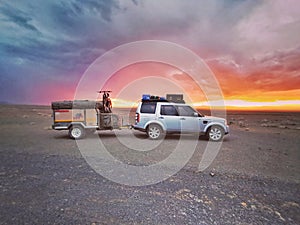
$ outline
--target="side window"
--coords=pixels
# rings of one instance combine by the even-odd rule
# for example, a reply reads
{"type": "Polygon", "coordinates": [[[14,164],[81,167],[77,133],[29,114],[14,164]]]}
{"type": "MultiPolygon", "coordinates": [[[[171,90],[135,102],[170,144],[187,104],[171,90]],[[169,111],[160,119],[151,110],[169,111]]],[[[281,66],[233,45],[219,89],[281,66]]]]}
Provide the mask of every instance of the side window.
{"type": "Polygon", "coordinates": [[[179,116],[192,116],[190,117],[194,116],[194,114],[196,111],[192,108],[189,106],[177,106],[177,111],[178,109],[179,116]]]}
{"type": "Polygon", "coordinates": [[[178,113],[175,107],[171,105],[162,105],[161,108],[161,115],[176,116],[178,116],[178,113]]]}
{"type": "Polygon", "coordinates": [[[141,108],[140,112],[143,113],[155,114],[156,107],[156,103],[150,102],[143,102],[141,108]]]}

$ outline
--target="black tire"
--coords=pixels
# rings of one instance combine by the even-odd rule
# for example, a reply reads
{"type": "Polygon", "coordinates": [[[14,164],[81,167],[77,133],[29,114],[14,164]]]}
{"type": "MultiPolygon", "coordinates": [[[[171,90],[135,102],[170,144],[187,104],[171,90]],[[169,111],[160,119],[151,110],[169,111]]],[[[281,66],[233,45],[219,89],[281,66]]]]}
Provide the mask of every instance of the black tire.
{"type": "Polygon", "coordinates": [[[155,124],[151,124],[148,126],[147,133],[148,137],[153,140],[157,140],[162,138],[164,135],[163,130],[160,125],[155,124]]]}
{"type": "Polygon", "coordinates": [[[224,133],[225,133],[223,128],[222,127],[217,125],[212,125],[214,126],[211,126],[208,130],[206,134],[206,136],[208,139],[208,140],[216,142],[221,141],[222,141],[224,137],[224,133]]]}
{"type": "Polygon", "coordinates": [[[69,136],[73,139],[82,139],[85,135],[86,133],[83,127],[79,125],[74,125],[70,127],[69,132],[69,136]]]}

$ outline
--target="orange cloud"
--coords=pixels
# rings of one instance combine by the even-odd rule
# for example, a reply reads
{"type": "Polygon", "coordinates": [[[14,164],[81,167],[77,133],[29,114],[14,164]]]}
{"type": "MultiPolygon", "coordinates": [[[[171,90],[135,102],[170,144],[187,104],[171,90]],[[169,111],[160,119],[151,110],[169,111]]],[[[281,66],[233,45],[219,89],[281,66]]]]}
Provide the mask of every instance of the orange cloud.
{"type": "MultiPolygon", "coordinates": [[[[246,70],[233,63],[229,66],[218,62],[209,62],[209,65],[217,79],[223,92],[225,103],[228,109],[240,109],[279,110],[283,110],[300,111],[300,103],[299,99],[300,93],[300,77],[293,78],[276,72],[263,70],[262,66],[255,68],[255,70],[246,70]]],[[[209,106],[205,94],[193,79],[187,74],[174,67],[162,63],[152,62],[144,62],[131,65],[115,73],[104,85],[104,89],[108,89],[113,91],[112,95],[116,106],[120,105],[125,106],[127,100],[131,105],[138,101],[143,93],[153,94],[163,96],[167,93],[183,93],[186,99],[188,98],[189,102],[204,106],[209,106]]]]}
{"type": "Polygon", "coordinates": [[[223,91],[225,99],[238,99],[250,101],[264,102],[270,102],[280,100],[299,100],[300,92],[300,76],[296,74],[293,76],[294,71],[285,71],[281,70],[281,72],[275,71],[270,70],[268,67],[260,65],[253,65],[254,69],[248,68],[248,70],[244,68],[238,68],[226,65],[221,64],[216,62],[210,62],[209,64],[217,78],[223,91]]]}

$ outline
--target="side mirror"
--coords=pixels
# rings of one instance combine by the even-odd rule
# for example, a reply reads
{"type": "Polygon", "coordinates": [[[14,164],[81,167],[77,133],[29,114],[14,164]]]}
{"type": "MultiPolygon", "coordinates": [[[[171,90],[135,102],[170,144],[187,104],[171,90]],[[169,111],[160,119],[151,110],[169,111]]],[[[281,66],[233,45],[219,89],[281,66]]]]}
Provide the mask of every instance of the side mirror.
{"type": "Polygon", "coordinates": [[[196,112],[194,112],[193,115],[195,117],[199,117],[199,114],[196,112]]]}

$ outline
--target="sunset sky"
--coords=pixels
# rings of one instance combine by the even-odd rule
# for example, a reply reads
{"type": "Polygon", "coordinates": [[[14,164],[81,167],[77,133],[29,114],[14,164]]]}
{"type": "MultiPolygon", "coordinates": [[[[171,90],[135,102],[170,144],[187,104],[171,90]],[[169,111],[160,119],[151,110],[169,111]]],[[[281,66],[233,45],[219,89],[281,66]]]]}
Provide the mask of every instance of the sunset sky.
{"type": "MultiPolygon", "coordinates": [[[[159,40],[174,43],[192,51],[206,63],[216,78],[222,91],[226,106],[251,109],[300,110],[300,0],[187,0],[126,0],[122,1],[92,0],[74,0],[64,1],[56,0],[0,1],[0,102],[23,104],[50,104],[51,101],[73,99],[78,85],[87,70],[94,61],[110,50],[127,43],[145,40],[159,40]]],[[[195,105],[204,106],[209,105],[202,91],[188,74],[173,66],[155,62],[143,62],[129,65],[110,75],[110,79],[104,84],[97,80],[93,81],[101,88],[111,89],[115,106],[129,106],[138,100],[143,93],[148,93],[160,95],[178,92],[184,93],[195,105]]],[[[89,90],[96,93],[97,90],[89,90]]]]}

